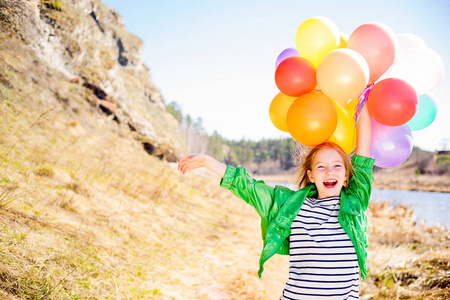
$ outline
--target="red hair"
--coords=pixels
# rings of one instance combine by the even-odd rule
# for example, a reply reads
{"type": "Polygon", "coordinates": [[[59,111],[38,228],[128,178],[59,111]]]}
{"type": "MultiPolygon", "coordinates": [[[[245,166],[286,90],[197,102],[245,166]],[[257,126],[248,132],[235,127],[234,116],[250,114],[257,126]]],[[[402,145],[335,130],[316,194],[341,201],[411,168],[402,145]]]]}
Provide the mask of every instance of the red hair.
{"type": "Polygon", "coordinates": [[[304,149],[300,149],[293,155],[296,159],[297,163],[297,170],[295,176],[298,183],[298,190],[310,184],[311,182],[307,174],[307,170],[312,170],[313,163],[316,156],[319,151],[323,149],[331,149],[337,151],[341,157],[343,161],[346,173],[347,180],[344,185],[346,188],[348,182],[353,174],[354,170],[350,158],[340,146],[330,141],[327,141],[323,143],[315,146],[310,149],[307,155],[303,155],[304,149]]]}

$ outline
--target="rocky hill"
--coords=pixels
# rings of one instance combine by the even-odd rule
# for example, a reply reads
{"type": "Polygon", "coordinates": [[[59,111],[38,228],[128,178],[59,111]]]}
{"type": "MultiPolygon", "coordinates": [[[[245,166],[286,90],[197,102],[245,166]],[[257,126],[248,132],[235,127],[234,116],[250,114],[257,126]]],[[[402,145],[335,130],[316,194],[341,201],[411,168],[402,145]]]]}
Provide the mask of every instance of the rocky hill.
{"type": "Polygon", "coordinates": [[[107,115],[119,125],[122,131],[131,132],[133,137],[141,142],[145,151],[162,159],[174,162],[185,147],[175,119],[165,111],[165,105],[160,90],[154,86],[149,70],[141,58],[143,42],[125,30],[123,20],[118,13],[98,0],[1,0],[0,5],[0,85],[4,91],[14,91],[15,95],[26,100],[29,110],[42,113],[48,109],[55,109],[70,115],[71,122],[77,122],[78,132],[85,132],[90,127],[88,119],[81,117],[88,112],[97,115],[107,115]]]}

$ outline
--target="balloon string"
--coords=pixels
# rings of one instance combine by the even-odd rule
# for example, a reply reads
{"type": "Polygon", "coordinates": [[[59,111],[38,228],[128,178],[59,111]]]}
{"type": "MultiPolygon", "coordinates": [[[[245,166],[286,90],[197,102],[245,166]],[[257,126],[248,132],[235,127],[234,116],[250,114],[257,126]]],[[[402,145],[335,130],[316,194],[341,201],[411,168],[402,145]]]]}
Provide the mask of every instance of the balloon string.
{"type": "Polygon", "coordinates": [[[360,113],[368,97],[370,92],[374,85],[374,83],[371,83],[367,85],[367,86],[364,90],[359,96],[358,99],[358,103],[356,107],[355,108],[355,113],[353,117],[355,120],[355,128],[360,116],[360,113]]]}

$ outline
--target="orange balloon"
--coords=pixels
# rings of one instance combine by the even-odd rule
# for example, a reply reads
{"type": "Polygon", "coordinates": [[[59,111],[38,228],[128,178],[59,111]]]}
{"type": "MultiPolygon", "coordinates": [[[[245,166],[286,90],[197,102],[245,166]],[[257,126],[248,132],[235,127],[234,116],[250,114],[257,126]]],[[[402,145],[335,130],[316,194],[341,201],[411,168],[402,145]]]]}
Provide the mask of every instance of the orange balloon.
{"type": "Polygon", "coordinates": [[[293,102],[288,111],[286,120],[287,122],[287,126],[292,137],[301,144],[312,146],[322,143],[329,139],[335,131],[338,119],[335,106],[329,98],[320,91],[314,91],[299,97],[293,102]]]}
{"type": "Polygon", "coordinates": [[[357,97],[364,90],[368,83],[370,71],[366,61],[360,54],[355,51],[350,49],[343,48],[334,50],[326,55],[318,67],[316,73],[317,82],[319,87],[324,94],[333,99],[346,102],[350,99],[357,97]]]}
{"type": "Polygon", "coordinates": [[[296,98],[297,97],[291,97],[284,94],[280,92],[274,98],[271,103],[269,108],[269,112],[270,118],[275,127],[282,131],[288,132],[288,128],[287,126],[286,119],[287,113],[289,108],[296,98]]]}
{"type": "Polygon", "coordinates": [[[370,69],[370,81],[374,82],[382,75],[386,72],[393,63],[396,55],[396,42],[397,38],[393,30],[386,25],[378,22],[367,23],[360,26],[353,31],[348,40],[347,44],[347,48],[352,49],[360,53],[366,60],[370,69]]]}
{"type": "Polygon", "coordinates": [[[356,146],[356,134],[355,121],[352,116],[348,114],[348,113],[340,104],[333,100],[335,105],[338,119],[336,128],[332,136],[329,140],[335,143],[341,147],[347,154],[349,154],[354,150],[356,146]]]}

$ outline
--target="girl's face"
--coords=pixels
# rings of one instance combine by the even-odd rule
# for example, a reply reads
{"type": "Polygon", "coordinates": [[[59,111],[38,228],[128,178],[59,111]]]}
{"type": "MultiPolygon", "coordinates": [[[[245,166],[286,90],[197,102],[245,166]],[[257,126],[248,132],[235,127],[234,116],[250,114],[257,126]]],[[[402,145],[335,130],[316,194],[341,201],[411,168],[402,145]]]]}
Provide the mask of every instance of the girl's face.
{"type": "Polygon", "coordinates": [[[345,166],[340,154],[336,150],[328,148],[323,148],[317,152],[312,165],[312,169],[307,171],[307,174],[311,182],[316,185],[318,192],[318,198],[320,199],[335,196],[339,196],[342,188],[347,179],[345,166]]]}

